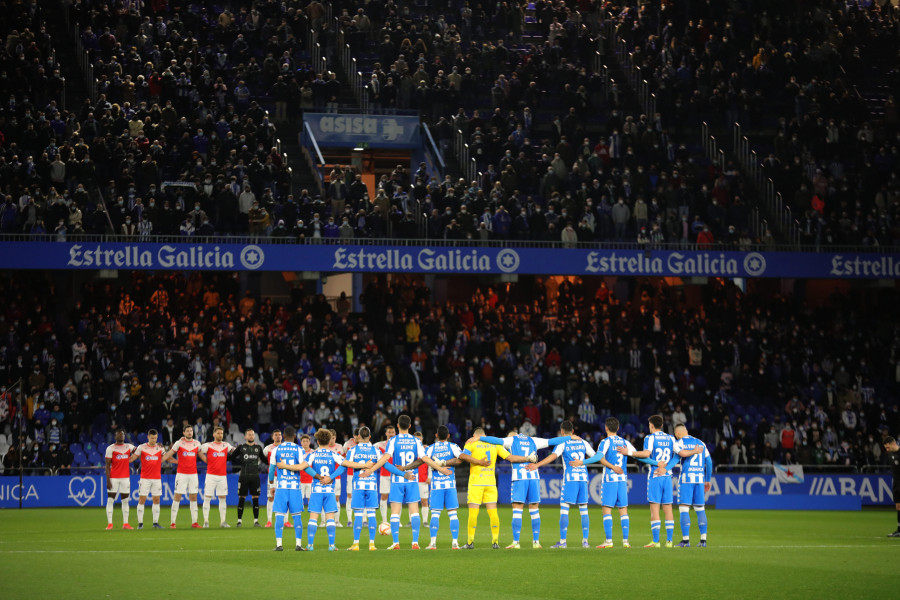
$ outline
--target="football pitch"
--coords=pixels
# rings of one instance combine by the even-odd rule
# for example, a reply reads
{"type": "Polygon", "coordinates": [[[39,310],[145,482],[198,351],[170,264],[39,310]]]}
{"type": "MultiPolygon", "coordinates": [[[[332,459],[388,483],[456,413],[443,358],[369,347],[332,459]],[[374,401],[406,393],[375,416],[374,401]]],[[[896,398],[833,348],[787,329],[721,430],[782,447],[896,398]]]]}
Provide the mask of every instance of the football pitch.
{"type": "MultiPolygon", "coordinates": [[[[649,512],[645,506],[631,509],[631,549],[622,549],[618,515],[614,522],[615,549],[580,549],[580,521],[577,510],[570,520],[570,549],[548,549],[558,538],[558,508],[542,509],[542,550],[531,549],[531,529],[527,511],[523,526],[521,551],[491,550],[487,512],[481,510],[475,551],[451,551],[446,514],[442,520],[438,551],[410,551],[411,529],[401,529],[401,551],[386,551],[390,537],[377,536],[378,551],[347,552],[353,531],[345,527],[337,531],[338,552],[327,552],[327,533],[320,527],[314,552],[294,552],[294,530],[285,529],[284,552],[275,554],[273,529],[234,528],[235,508],[229,508],[230,529],[192,530],[186,505],[181,509],[177,530],[122,531],[119,506],[115,513],[116,529],[107,533],[104,509],[33,509],[0,511],[0,596],[5,600],[41,597],[74,598],[136,597],[285,598],[294,596],[340,598],[461,598],[483,599],[522,598],[590,598],[608,596],[707,598],[784,598],[788,597],[869,598],[895,596],[898,584],[900,540],[885,537],[897,524],[894,510],[846,512],[709,511],[709,548],[643,549],[649,538],[649,512]]],[[[600,508],[590,509],[592,546],[604,541],[600,508]]],[[[501,546],[511,541],[509,508],[501,508],[501,546]]],[[[466,509],[460,510],[461,542],[465,543],[466,509]]],[[[167,525],[170,510],[164,506],[160,522],[167,525]]],[[[422,548],[429,542],[427,528],[422,528],[422,548]]],[[[135,510],[132,506],[130,523],[136,527],[135,510]]],[[[694,518],[694,547],[699,539],[694,518]]],[[[681,532],[676,521],[675,540],[681,532]]],[[[219,517],[215,506],[210,517],[219,517]]]]}

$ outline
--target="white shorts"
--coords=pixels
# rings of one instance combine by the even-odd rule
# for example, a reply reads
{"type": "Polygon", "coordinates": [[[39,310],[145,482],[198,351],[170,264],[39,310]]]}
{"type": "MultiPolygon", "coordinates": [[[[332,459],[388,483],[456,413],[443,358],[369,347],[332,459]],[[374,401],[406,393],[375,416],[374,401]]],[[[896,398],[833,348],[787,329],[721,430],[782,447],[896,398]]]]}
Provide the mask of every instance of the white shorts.
{"type": "Polygon", "coordinates": [[[427,500],[429,497],[429,484],[427,483],[419,482],[418,484],[420,496],[420,500],[427,500]]]}
{"type": "Polygon", "coordinates": [[[145,479],[141,478],[139,481],[139,497],[150,497],[157,498],[162,496],[162,487],[160,479],[145,479]]]}
{"type": "Polygon", "coordinates": [[[205,481],[205,489],[204,496],[209,497],[215,496],[222,497],[227,496],[228,492],[227,476],[207,475],[205,481]]]}
{"type": "Polygon", "coordinates": [[[130,478],[109,478],[110,486],[108,492],[112,494],[122,494],[126,497],[130,495],[130,478]]]}
{"type": "Polygon", "coordinates": [[[199,482],[197,474],[186,474],[176,473],[174,493],[183,495],[186,494],[197,494],[199,490],[199,482]]]}
{"type": "Polygon", "coordinates": [[[342,479],[338,479],[334,481],[334,493],[337,498],[341,495],[342,485],[342,479]]]}
{"type": "Polygon", "coordinates": [[[301,495],[304,500],[309,500],[311,493],[312,483],[301,483],[300,485],[301,495]]]}
{"type": "Polygon", "coordinates": [[[386,495],[389,494],[391,485],[391,477],[382,475],[380,478],[380,483],[379,488],[380,494],[386,495]]]}

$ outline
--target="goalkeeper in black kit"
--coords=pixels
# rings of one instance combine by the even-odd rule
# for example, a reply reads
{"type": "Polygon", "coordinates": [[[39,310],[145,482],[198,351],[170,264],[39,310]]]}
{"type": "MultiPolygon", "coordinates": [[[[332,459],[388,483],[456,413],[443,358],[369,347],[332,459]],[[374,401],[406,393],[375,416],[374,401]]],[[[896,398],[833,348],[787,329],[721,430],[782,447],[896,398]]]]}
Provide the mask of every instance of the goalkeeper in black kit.
{"type": "Polygon", "coordinates": [[[242,519],[246,497],[251,495],[254,520],[254,527],[261,527],[259,520],[260,472],[261,465],[268,469],[262,447],[256,441],[255,431],[249,428],[245,433],[245,443],[238,445],[232,454],[233,460],[241,465],[238,490],[238,512],[237,527],[242,527],[242,519]]]}

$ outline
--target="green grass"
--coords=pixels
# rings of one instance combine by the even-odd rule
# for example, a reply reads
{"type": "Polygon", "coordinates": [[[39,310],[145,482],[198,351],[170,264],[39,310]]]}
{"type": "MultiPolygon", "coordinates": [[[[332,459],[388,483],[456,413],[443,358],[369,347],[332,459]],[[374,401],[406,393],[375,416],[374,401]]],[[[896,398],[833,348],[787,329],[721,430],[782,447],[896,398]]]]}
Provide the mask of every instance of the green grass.
{"type": "MultiPolygon", "coordinates": [[[[451,551],[446,515],[442,521],[438,551],[409,551],[410,529],[402,528],[400,552],[327,552],[327,533],[320,528],[314,553],[293,552],[293,530],[285,530],[285,553],[273,553],[274,533],[266,529],[190,530],[186,505],[180,510],[178,530],[104,531],[106,521],[103,509],[36,509],[0,511],[0,596],[5,600],[41,597],[63,598],[148,597],[272,598],[307,597],[320,592],[339,599],[347,597],[409,599],[593,598],[607,596],[710,598],[873,598],[896,593],[900,540],[884,537],[895,525],[895,511],[829,512],[709,511],[709,549],[645,549],[640,547],[649,540],[649,514],[646,508],[631,509],[632,550],[621,549],[621,532],[615,516],[614,550],[548,549],[558,539],[558,510],[550,506],[542,509],[542,550],[531,550],[530,521],[525,515],[522,551],[491,550],[487,515],[481,510],[475,551],[451,551]]],[[[591,543],[601,543],[603,535],[600,509],[591,509],[591,543]]],[[[501,509],[501,544],[510,542],[510,509],[501,509]]],[[[346,549],[352,540],[352,529],[338,529],[337,546],[346,549]]],[[[576,511],[570,523],[570,541],[580,541],[580,522],[576,511]]],[[[464,544],[466,511],[459,511],[464,544]]],[[[378,547],[387,547],[389,538],[378,536],[378,547]]],[[[168,522],[169,509],[163,508],[161,522],[168,522]]],[[[120,528],[121,512],[116,506],[115,521],[120,528]]],[[[233,526],[236,513],[231,507],[228,518],[233,526]]],[[[131,524],[136,526],[135,508],[131,508],[131,524]]],[[[423,548],[428,542],[428,532],[423,528],[423,548]]]]}

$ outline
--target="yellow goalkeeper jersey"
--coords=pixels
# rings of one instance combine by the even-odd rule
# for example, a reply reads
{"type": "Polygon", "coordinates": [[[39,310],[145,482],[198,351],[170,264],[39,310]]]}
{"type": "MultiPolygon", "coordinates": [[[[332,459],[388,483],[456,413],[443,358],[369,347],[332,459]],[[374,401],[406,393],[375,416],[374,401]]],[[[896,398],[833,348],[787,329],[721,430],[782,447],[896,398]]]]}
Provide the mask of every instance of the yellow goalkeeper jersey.
{"type": "Polygon", "coordinates": [[[495,469],[498,458],[506,458],[510,456],[509,452],[501,446],[490,444],[483,442],[477,441],[468,443],[465,445],[463,453],[468,454],[477,459],[486,459],[490,460],[490,466],[486,467],[470,464],[470,471],[469,486],[496,486],[496,482],[495,469]]]}

